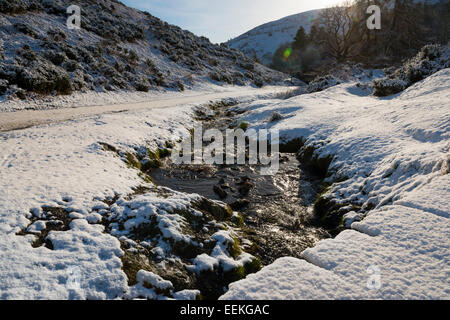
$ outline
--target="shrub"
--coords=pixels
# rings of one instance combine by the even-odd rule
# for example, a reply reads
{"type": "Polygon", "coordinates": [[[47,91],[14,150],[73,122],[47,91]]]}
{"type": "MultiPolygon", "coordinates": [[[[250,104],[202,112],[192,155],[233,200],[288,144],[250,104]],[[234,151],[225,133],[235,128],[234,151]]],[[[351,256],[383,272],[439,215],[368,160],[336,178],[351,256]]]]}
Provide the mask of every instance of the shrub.
{"type": "Polygon", "coordinates": [[[6,91],[8,88],[9,84],[8,80],[2,79],[0,79],[0,95],[3,95],[6,91]]]}
{"type": "Polygon", "coordinates": [[[262,79],[258,77],[256,78],[255,78],[253,83],[258,87],[260,88],[263,87],[264,83],[262,79]]]}
{"type": "Polygon", "coordinates": [[[23,13],[27,11],[32,11],[36,10],[41,9],[41,7],[38,0],[27,0],[29,1],[21,0],[0,0],[0,13],[11,14],[16,14],[23,13]]]}
{"type": "Polygon", "coordinates": [[[338,79],[331,75],[327,75],[325,76],[316,78],[311,82],[309,84],[306,90],[308,93],[312,93],[322,91],[326,89],[341,83],[341,80],[338,79]]]}
{"type": "Polygon", "coordinates": [[[450,50],[448,46],[434,45],[425,45],[416,56],[409,60],[396,70],[395,71],[389,70],[387,77],[380,79],[373,80],[374,95],[379,96],[385,96],[394,94],[402,91],[413,84],[421,80],[442,69],[450,67],[450,50]]]}
{"type": "Polygon", "coordinates": [[[147,78],[143,76],[137,76],[134,82],[134,87],[135,87],[137,91],[148,92],[150,88],[150,84],[147,78]]]}
{"type": "Polygon", "coordinates": [[[244,130],[242,131],[246,131],[249,128],[250,124],[248,122],[242,121],[244,122],[240,122],[238,126],[238,128],[244,130]]]}
{"type": "MultiPolygon", "coordinates": [[[[49,60],[54,64],[58,66],[62,64],[67,58],[67,56],[62,52],[57,52],[53,50],[49,50],[51,51],[46,52],[45,57],[49,60]]],[[[70,70],[73,71],[75,70],[70,70]]]]}
{"type": "Polygon", "coordinates": [[[184,85],[182,81],[178,80],[177,83],[177,85],[180,91],[184,91],[185,89],[184,85]]]}
{"type": "Polygon", "coordinates": [[[36,33],[30,25],[23,23],[18,22],[14,24],[14,28],[23,33],[24,34],[28,35],[34,38],[35,37],[38,35],[36,33]]]}
{"type": "Polygon", "coordinates": [[[384,78],[382,79],[377,79],[373,81],[373,86],[374,90],[373,94],[376,96],[386,96],[398,93],[402,91],[406,88],[408,84],[404,81],[399,79],[394,79],[384,78]]]}
{"type": "Polygon", "coordinates": [[[72,88],[70,78],[66,71],[59,67],[55,66],[39,56],[35,61],[33,61],[29,67],[25,68],[19,67],[14,78],[13,82],[23,89],[30,91],[47,94],[55,91],[61,94],[69,94],[72,92],[72,88]]]}

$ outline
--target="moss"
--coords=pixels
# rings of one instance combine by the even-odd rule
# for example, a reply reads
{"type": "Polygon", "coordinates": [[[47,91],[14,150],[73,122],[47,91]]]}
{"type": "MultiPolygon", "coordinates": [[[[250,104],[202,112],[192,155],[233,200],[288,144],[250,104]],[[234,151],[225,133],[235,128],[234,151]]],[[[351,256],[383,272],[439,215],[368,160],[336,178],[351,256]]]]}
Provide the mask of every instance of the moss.
{"type": "Polygon", "coordinates": [[[158,151],[159,158],[162,159],[167,157],[171,155],[171,150],[170,150],[167,148],[159,148],[158,151]]]}
{"type": "Polygon", "coordinates": [[[174,143],[168,140],[164,142],[164,147],[167,149],[173,149],[174,145],[174,143]]]}
{"type": "Polygon", "coordinates": [[[203,301],[204,300],[204,296],[200,293],[196,296],[195,300],[199,301],[203,301]]]}
{"type": "Polygon", "coordinates": [[[345,213],[339,210],[347,204],[340,204],[336,203],[333,199],[326,198],[324,195],[320,195],[317,199],[314,204],[314,211],[315,223],[323,227],[333,236],[337,235],[343,228],[342,217],[345,213]]]}
{"type": "Polygon", "coordinates": [[[141,170],[144,172],[146,172],[152,169],[155,169],[161,167],[161,161],[156,159],[153,159],[146,162],[141,165],[141,170]]]}
{"type": "Polygon", "coordinates": [[[237,259],[242,252],[239,241],[237,238],[233,238],[233,242],[229,244],[227,249],[231,257],[232,257],[235,259],[237,259]]]}
{"type": "Polygon", "coordinates": [[[147,152],[149,159],[148,161],[143,164],[142,165],[142,171],[144,171],[145,172],[150,170],[153,169],[161,167],[162,163],[161,161],[160,150],[162,149],[158,149],[155,151],[148,150],[147,152]]]}
{"type": "Polygon", "coordinates": [[[193,203],[193,207],[207,214],[211,214],[215,219],[219,221],[224,221],[229,220],[233,217],[233,212],[230,206],[228,205],[223,206],[218,204],[215,202],[205,198],[202,198],[202,199],[193,203]]]}
{"type": "Polygon", "coordinates": [[[283,143],[280,143],[279,147],[279,151],[282,153],[296,153],[302,148],[304,144],[304,140],[301,138],[297,138],[293,139],[283,143]]]}
{"type": "MultiPolygon", "coordinates": [[[[152,177],[142,172],[140,172],[139,171],[138,176],[144,180],[144,182],[149,183],[155,184],[155,183],[152,177]]],[[[142,166],[142,170],[144,170],[144,166],[142,166]]]]}
{"type": "Polygon", "coordinates": [[[99,146],[100,144],[104,150],[107,151],[118,153],[119,152],[117,148],[107,143],[103,142],[98,142],[99,146]]]}
{"type": "Polygon", "coordinates": [[[242,279],[245,278],[246,274],[245,269],[243,266],[240,266],[226,272],[223,272],[223,280],[228,286],[228,284],[242,279]]]}
{"type": "Polygon", "coordinates": [[[249,128],[250,124],[248,122],[242,121],[244,122],[240,122],[238,126],[236,127],[243,130],[244,131],[245,131],[249,128]]]}
{"type": "Polygon", "coordinates": [[[133,167],[139,169],[137,170],[141,170],[141,164],[133,154],[129,152],[128,151],[125,155],[126,159],[126,162],[129,167],[133,167]]]}
{"type": "Polygon", "coordinates": [[[298,158],[304,165],[308,167],[316,174],[322,178],[325,178],[328,174],[328,170],[331,163],[334,157],[330,155],[323,157],[318,157],[315,153],[315,147],[309,146],[304,148],[297,154],[298,158]]]}
{"type": "Polygon", "coordinates": [[[245,264],[244,265],[245,272],[248,276],[248,274],[259,272],[257,271],[261,270],[262,266],[261,260],[259,258],[255,257],[252,261],[245,264]]]}
{"type": "Polygon", "coordinates": [[[195,245],[190,242],[180,241],[176,241],[176,242],[171,239],[168,240],[171,244],[172,248],[172,252],[176,255],[186,259],[192,259],[203,253],[203,251],[200,247],[195,245]]]}
{"type": "Polygon", "coordinates": [[[236,226],[241,227],[245,225],[244,220],[242,214],[243,213],[238,212],[237,215],[233,215],[231,219],[231,222],[235,224],[236,226]]]}

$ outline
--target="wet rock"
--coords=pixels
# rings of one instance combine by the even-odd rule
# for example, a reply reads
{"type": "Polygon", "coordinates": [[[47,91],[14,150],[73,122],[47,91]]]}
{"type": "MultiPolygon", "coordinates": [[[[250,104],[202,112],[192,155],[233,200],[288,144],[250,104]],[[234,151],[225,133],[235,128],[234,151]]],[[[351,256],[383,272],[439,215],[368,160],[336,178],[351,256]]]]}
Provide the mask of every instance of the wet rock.
{"type": "Polygon", "coordinates": [[[241,196],[247,196],[250,191],[254,186],[255,185],[249,182],[250,178],[248,176],[244,176],[242,177],[241,177],[239,182],[237,183],[236,183],[239,187],[238,186],[238,191],[241,196]]]}
{"type": "Polygon", "coordinates": [[[225,199],[227,197],[227,193],[221,186],[215,185],[213,186],[213,190],[221,199],[225,199]]]}
{"type": "Polygon", "coordinates": [[[242,209],[246,207],[250,204],[250,201],[247,199],[239,199],[235,201],[231,203],[230,202],[230,206],[233,210],[237,211],[242,209]]]}

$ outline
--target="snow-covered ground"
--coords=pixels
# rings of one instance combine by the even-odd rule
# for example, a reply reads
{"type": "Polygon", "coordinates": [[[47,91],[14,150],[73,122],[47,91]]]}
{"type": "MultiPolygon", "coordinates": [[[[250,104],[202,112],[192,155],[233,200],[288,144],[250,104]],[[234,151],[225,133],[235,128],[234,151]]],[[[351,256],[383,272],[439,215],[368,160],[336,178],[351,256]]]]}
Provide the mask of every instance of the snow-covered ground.
{"type": "MultiPolygon", "coordinates": [[[[126,112],[103,114],[92,117],[2,133],[0,135],[0,235],[0,299],[65,299],[69,298],[100,299],[144,297],[157,298],[155,291],[144,286],[145,279],[158,278],[141,272],[137,277],[138,285],[129,288],[120,258],[123,254],[118,238],[104,232],[104,226],[99,223],[108,209],[115,214],[120,213],[117,222],[137,226],[153,215],[164,225],[164,237],[177,239],[186,222],[184,218],[176,214],[170,214],[172,210],[183,208],[198,216],[198,211],[188,207],[189,201],[195,200],[199,196],[165,192],[161,194],[150,192],[132,202],[127,196],[133,193],[136,186],[152,186],[138,171],[125,163],[124,158],[104,149],[100,142],[113,146],[123,153],[128,152],[135,153],[144,147],[153,150],[167,142],[178,140],[185,129],[193,127],[193,108],[206,100],[199,102],[155,109],[142,109],[126,112]],[[43,207],[59,207],[69,213],[70,224],[64,232],[50,231],[49,236],[53,246],[53,251],[43,246],[32,248],[35,236],[51,222],[43,207]],[[116,195],[122,195],[110,209],[102,200],[110,199],[116,195]],[[81,287],[70,286],[70,278],[81,287]],[[16,235],[26,229],[26,235],[16,235]]],[[[244,252],[237,260],[230,259],[219,245],[208,260],[211,265],[242,264],[250,259],[244,252]]],[[[239,98],[243,101],[260,96],[268,98],[282,89],[260,90],[248,88],[249,92],[239,98]]],[[[175,298],[195,298],[196,292],[182,291],[171,294],[175,298]]],[[[228,240],[220,232],[210,236],[222,244],[228,240]]],[[[193,271],[204,261],[206,255],[201,255],[192,265],[193,271]]],[[[229,95],[239,96],[242,88],[236,88],[234,92],[229,88],[229,95]]],[[[163,249],[158,249],[157,254],[164,255],[163,249]]],[[[112,234],[116,232],[112,223],[112,234]]],[[[215,230],[211,225],[208,232],[215,230]]]]}
{"type": "MultiPolygon", "coordinates": [[[[304,260],[285,257],[241,281],[233,283],[223,298],[250,299],[356,298],[449,298],[450,249],[448,200],[450,192],[449,159],[450,143],[450,69],[445,69],[408,88],[401,94],[385,98],[373,97],[368,90],[353,83],[345,83],[317,93],[307,94],[285,100],[270,99],[270,95],[242,105],[248,112],[241,116],[255,128],[270,127],[279,129],[285,138],[304,137],[307,145],[313,145],[320,156],[335,155],[330,169],[335,173],[328,180],[340,179],[324,196],[333,197],[342,204],[359,203],[363,209],[373,208],[361,222],[358,213],[348,214],[347,224],[354,221],[350,229],[303,252],[304,260]],[[279,112],[284,118],[277,122],[267,122],[273,111],[279,112]]],[[[149,193],[130,198],[134,187],[152,185],[114,152],[106,151],[99,142],[105,142],[123,152],[139,152],[139,147],[155,148],[169,140],[176,141],[182,129],[193,127],[193,104],[156,109],[143,109],[119,113],[104,114],[89,118],[13,131],[0,134],[0,278],[0,299],[73,298],[109,298],[160,297],[148,284],[163,291],[173,289],[170,283],[147,270],[136,273],[136,284],[130,287],[122,270],[121,257],[124,253],[119,240],[129,242],[132,250],[135,244],[126,237],[131,228],[153,217],[167,228],[165,238],[183,237],[185,218],[170,212],[185,209],[191,215],[200,214],[188,204],[198,196],[176,193],[165,194],[149,193]],[[42,207],[63,207],[72,220],[65,232],[49,231],[53,251],[43,246],[32,248],[35,237],[49,222],[40,218],[48,214],[42,207]],[[104,232],[104,226],[98,223],[106,213],[116,215],[124,229],[112,227],[110,234],[104,232]],[[123,195],[108,209],[103,201],[117,195],[123,195]]],[[[248,256],[244,253],[232,260],[224,248],[231,235],[219,231],[210,236],[218,242],[210,256],[200,255],[192,261],[192,268],[202,270],[218,264],[241,265],[248,256]]],[[[196,291],[173,292],[173,298],[195,298],[196,291]]],[[[164,245],[154,253],[164,257],[164,245]]]]}
{"type": "Polygon", "coordinates": [[[335,238],[321,241],[318,245],[302,252],[303,260],[288,258],[279,259],[259,272],[231,285],[223,299],[362,299],[371,298],[394,299],[450,299],[450,206],[450,69],[444,69],[396,95],[379,99],[352,83],[342,84],[318,93],[294,97],[285,101],[257,101],[247,106],[248,113],[242,118],[256,128],[267,127],[278,128],[287,138],[304,137],[307,145],[315,146],[318,156],[334,155],[330,170],[335,173],[327,180],[338,180],[324,196],[332,197],[342,204],[359,204],[368,214],[364,218],[356,212],[347,213],[345,223],[352,226],[335,238]],[[285,117],[280,122],[270,123],[266,122],[274,110],[285,117]]]}
{"type": "Polygon", "coordinates": [[[83,92],[75,92],[70,95],[40,96],[23,100],[17,98],[0,100],[0,112],[13,112],[23,110],[45,110],[65,108],[91,107],[95,106],[112,105],[135,103],[143,103],[158,100],[165,100],[177,98],[193,97],[206,94],[227,93],[232,96],[239,95],[243,92],[257,93],[263,91],[277,91],[288,90],[288,87],[278,86],[266,86],[261,89],[254,86],[245,86],[239,87],[231,85],[222,85],[204,81],[198,83],[184,91],[173,90],[167,89],[153,90],[146,92],[123,90],[104,92],[89,91],[83,92]]]}
{"type": "Polygon", "coordinates": [[[205,103],[209,101],[227,98],[238,98],[242,101],[255,98],[255,95],[265,97],[272,94],[281,94],[294,87],[274,86],[267,86],[263,88],[227,86],[217,86],[213,84],[204,84],[193,90],[188,90],[184,92],[154,92],[144,93],[125,91],[121,92],[99,93],[92,91],[84,93],[75,93],[71,95],[50,97],[24,101],[15,99],[0,104],[0,132],[44,124],[89,117],[110,112],[120,112],[143,109],[155,109],[193,103],[205,103]]]}

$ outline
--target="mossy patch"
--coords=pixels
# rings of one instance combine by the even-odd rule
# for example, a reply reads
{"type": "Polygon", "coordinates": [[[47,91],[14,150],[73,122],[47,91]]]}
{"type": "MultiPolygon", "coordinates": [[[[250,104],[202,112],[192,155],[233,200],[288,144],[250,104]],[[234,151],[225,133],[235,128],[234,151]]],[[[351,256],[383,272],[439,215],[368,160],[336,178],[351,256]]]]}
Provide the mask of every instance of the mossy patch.
{"type": "Polygon", "coordinates": [[[139,170],[141,170],[141,164],[134,154],[127,152],[125,155],[126,162],[129,167],[131,167],[135,168],[139,170]]]}
{"type": "Polygon", "coordinates": [[[330,155],[323,157],[319,157],[315,152],[315,148],[311,146],[302,148],[298,153],[297,156],[299,160],[307,167],[321,178],[325,178],[328,174],[329,167],[334,157],[330,155]]]}
{"type": "Polygon", "coordinates": [[[246,275],[257,272],[262,269],[262,264],[260,259],[256,257],[253,258],[251,262],[248,262],[244,264],[244,267],[246,275]]]}
{"type": "Polygon", "coordinates": [[[249,128],[250,124],[247,122],[243,121],[239,123],[237,127],[239,129],[243,129],[241,130],[245,131],[249,128]]]}
{"type": "Polygon", "coordinates": [[[113,152],[118,154],[118,152],[119,152],[117,148],[107,143],[103,142],[98,142],[99,145],[102,146],[103,150],[113,152]]]}
{"type": "Polygon", "coordinates": [[[234,224],[239,227],[243,227],[245,224],[244,219],[242,215],[242,213],[238,212],[238,213],[232,216],[231,221],[234,224]]]}
{"type": "Polygon", "coordinates": [[[216,220],[221,221],[226,221],[231,219],[233,215],[233,212],[229,205],[220,205],[213,201],[205,198],[202,198],[202,199],[193,203],[193,207],[203,212],[204,213],[211,214],[216,220]]]}
{"type": "Polygon", "coordinates": [[[245,278],[246,274],[245,269],[243,266],[239,266],[235,268],[226,272],[223,272],[223,278],[224,282],[228,284],[242,279],[245,278]]]}
{"type": "Polygon", "coordinates": [[[233,238],[233,242],[229,243],[227,249],[228,252],[232,258],[237,259],[242,252],[239,241],[237,238],[233,238]]]}
{"type": "Polygon", "coordinates": [[[296,139],[288,140],[290,141],[280,143],[279,147],[279,151],[282,153],[297,153],[304,145],[304,140],[301,138],[294,138],[296,139]]]}

